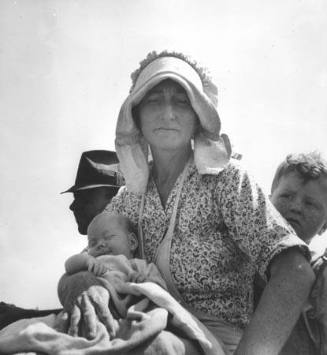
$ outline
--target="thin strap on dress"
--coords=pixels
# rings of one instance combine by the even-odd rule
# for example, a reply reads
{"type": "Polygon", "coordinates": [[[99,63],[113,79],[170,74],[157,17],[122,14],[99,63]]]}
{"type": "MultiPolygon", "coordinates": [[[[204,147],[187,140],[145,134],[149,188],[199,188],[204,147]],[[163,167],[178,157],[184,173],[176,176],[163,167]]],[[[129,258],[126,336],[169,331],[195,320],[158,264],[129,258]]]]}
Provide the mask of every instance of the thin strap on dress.
{"type": "Polygon", "coordinates": [[[139,211],[138,224],[138,229],[139,247],[139,251],[140,257],[141,259],[145,259],[144,244],[144,239],[143,232],[141,224],[144,207],[145,199],[145,194],[143,193],[141,198],[139,211]]]}
{"type": "Polygon", "coordinates": [[[175,298],[179,303],[184,303],[181,295],[174,283],[171,273],[170,268],[170,254],[172,238],[173,237],[176,221],[177,212],[179,204],[180,198],[181,193],[189,166],[192,161],[191,157],[188,162],[184,168],[178,187],[176,194],[174,205],[167,232],[157,249],[155,256],[155,263],[165,280],[169,291],[175,298]]]}

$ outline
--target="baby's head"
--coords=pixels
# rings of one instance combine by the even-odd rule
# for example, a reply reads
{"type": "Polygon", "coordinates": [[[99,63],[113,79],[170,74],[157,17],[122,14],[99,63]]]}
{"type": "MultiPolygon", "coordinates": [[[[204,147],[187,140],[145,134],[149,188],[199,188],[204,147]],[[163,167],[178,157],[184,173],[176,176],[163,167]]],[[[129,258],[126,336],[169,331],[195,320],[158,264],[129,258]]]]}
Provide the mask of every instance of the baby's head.
{"type": "Polygon", "coordinates": [[[109,215],[106,213],[101,213],[93,219],[88,228],[88,253],[92,256],[96,257],[102,255],[118,255],[123,254],[129,259],[134,256],[138,246],[138,240],[135,233],[134,233],[132,224],[127,217],[120,215],[109,215]]]}
{"type": "Polygon", "coordinates": [[[291,154],[281,163],[276,172],[272,183],[271,192],[271,201],[284,218],[290,223],[300,238],[308,244],[316,234],[321,234],[327,229],[327,163],[318,152],[313,152],[306,154],[291,154]]]}

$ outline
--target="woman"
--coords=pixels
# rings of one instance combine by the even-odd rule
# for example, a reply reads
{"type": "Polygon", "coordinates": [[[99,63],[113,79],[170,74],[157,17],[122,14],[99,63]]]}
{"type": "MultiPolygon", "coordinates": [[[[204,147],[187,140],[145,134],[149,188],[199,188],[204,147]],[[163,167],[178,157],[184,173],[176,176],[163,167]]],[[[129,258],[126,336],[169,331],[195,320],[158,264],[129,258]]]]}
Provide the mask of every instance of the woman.
{"type": "MultiPolygon", "coordinates": [[[[217,89],[203,70],[181,54],[164,52],[158,55],[152,52],[134,74],[130,94],[122,106],[117,124],[116,139],[116,149],[127,185],[106,209],[107,214],[118,213],[126,215],[138,226],[142,245],[142,257],[157,264],[173,296],[202,321],[224,345],[226,352],[238,354],[277,354],[287,338],[299,315],[302,306],[308,295],[314,276],[307,260],[308,250],[306,246],[283,221],[273,208],[260,189],[244,171],[230,161],[230,149],[228,138],[220,134],[220,120],[216,109],[217,89]],[[270,281],[253,316],[252,288],[254,275],[256,271],[270,281]],[[148,146],[151,150],[152,162],[148,164],[148,146]]],[[[78,315],[74,318],[75,328],[79,319],[78,315]]]]}

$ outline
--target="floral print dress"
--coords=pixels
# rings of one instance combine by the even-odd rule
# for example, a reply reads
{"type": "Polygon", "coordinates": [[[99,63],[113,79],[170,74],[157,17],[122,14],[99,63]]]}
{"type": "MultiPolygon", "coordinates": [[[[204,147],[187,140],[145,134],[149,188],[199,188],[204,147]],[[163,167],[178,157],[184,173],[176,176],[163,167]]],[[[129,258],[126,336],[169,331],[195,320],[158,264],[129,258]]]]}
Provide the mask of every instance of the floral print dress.
{"type": "MultiPolygon", "coordinates": [[[[170,254],[170,270],[176,287],[189,307],[202,313],[217,317],[240,329],[246,326],[253,311],[253,282],[256,271],[266,279],[267,268],[272,258],[286,248],[300,247],[309,259],[309,252],[306,244],[297,237],[291,227],[285,224],[284,220],[274,208],[262,191],[245,171],[231,161],[226,168],[217,175],[200,175],[193,162],[188,168],[181,192],[170,254]]],[[[154,262],[156,251],[168,228],[176,196],[176,189],[182,177],[178,178],[169,196],[165,207],[162,206],[159,194],[151,173],[144,199],[143,213],[140,220],[144,238],[144,249],[147,262],[154,262]]],[[[106,213],[116,213],[126,215],[136,226],[139,220],[140,204],[142,196],[130,193],[124,187],[106,208],[106,213]]]]}

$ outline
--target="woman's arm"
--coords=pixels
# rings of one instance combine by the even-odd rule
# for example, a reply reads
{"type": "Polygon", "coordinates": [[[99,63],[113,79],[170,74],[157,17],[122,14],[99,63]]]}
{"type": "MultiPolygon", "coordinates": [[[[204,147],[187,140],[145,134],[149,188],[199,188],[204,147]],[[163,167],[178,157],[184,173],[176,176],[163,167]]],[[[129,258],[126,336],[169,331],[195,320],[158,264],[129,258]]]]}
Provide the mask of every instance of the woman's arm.
{"type": "Polygon", "coordinates": [[[246,329],[237,349],[234,355],[259,355],[263,354],[267,355],[279,353],[290,334],[299,316],[303,306],[307,299],[315,277],[310,265],[301,252],[295,248],[291,248],[281,253],[274,258],[270,265],[270,279],[263,293],[257,308],[250,323],[246,329]]]}

